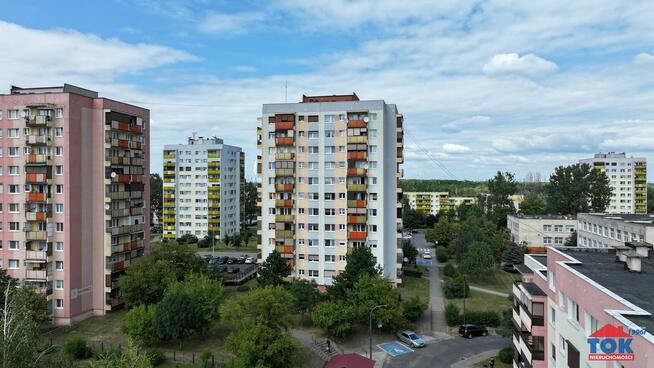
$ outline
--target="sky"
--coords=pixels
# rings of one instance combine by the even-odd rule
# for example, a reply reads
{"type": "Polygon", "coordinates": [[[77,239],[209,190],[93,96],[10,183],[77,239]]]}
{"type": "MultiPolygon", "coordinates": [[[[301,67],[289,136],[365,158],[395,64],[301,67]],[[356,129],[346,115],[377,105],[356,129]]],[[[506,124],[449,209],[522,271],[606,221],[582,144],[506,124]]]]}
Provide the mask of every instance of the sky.
{"type": "Polygon", "coordinates": [[[599,152],[615,151],[645,157],[654,164],[654,3],[650,1],[576,0],[519,1],[416,0],[408,1],[378,0],[178,1],[166,0],[44,1],[5,1],[0,17],[0,93],[7,93],[11,84],[24,87],[72,84],[99,91],[100,95],[151,109],[151,171],[161,173],[163,144],[183,144],[192,133],[222,137],[226,143],[244,147],[247,160],[246,177],[255,179],[256,125],[263,103],[298,102],[302,95],[355,93],[362,99],[381,99],[397,105],[405,120],[405,178],[486,180],[498,170],[514,172],[519,180],[534,172],[546,179],[556,166],[570,164],[599,152]]]}

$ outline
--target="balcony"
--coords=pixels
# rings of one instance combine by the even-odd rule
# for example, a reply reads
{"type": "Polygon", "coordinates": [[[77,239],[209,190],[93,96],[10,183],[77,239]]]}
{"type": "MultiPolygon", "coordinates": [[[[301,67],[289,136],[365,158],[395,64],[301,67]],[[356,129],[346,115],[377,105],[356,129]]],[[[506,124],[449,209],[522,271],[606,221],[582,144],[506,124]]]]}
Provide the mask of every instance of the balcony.
{"type": "Polygon", "coordinates": [[[176,154],[175,153],[171,153],[169,154],[164,154],[163,157],[165,159],[172,159],[174,160],[176,158],[176,154]]]}
{"type": "Polygon", "coordinates": [[[32,118],[26,119],[25,122],[27,126],[49,126],[51,121],[52,121],[52,117],[50,116],[46,116],[38,115],[40,116],[35,116],[32,118]]]}
{"type": "Polygon", "coordinates": [[[293,222],[295,218],[294,215],[276,215],[275,218],[275,222],[293,222]]]}
{"type": "Polygon", "coordinates": [[[347,189],[348,191],[357,192],[365,192],[367,189],[367,185],[365,184],[360,184],[348,183],[347,185],[347,189]]]}
{"type": "Polygon", "coordinates": [[[362,176],[367,176],[367,169],[363,168],[348,168],[347,172],[347,176],[349,177],[362,176]]]}
{"type": "Polygon", "coordinates": [[[45,262],[47,261],[47,257],[48,255],[46,251],[31,251],[27,250],[25,253],[25,261],[27,262],[31,261],[36,262],[45,262]]]}
{"type": "Polygon", "coordinates": [[[282,254],[293,254],[294,248],[293,246],[285,245],[279,245],[275,247],[276,251],[282,254]]]}
{"type": "Polygon", "coordinates": [[[294,128],[295,123],[294,122],[286,121],[281,121],[280,122],[276,122],[275,121],[274,128],[276,131],[287,130],[293,130],[294,128]]]}
{"type": "Polygon", "coordinates": [[[42,136],[28,135],[30,136],[26,136],[26,138],[25,143],[29,145],[41,145],[50,144],[51,140],[51,136],[42,136]]]}
{"type": "Polygon", "coordinates": [[[289,238],[293,238],[294,234],[294,231],[292,230],[276,230],[275,233],[275,237],[279,239],[289,238]]]}
{"type": "Polygon", "coordinates": [[[47,271],[45,270],[26,270],[25,280],[38,281],[47,281],[47,271]]]}
{"type": "Polygon", "coordinates": [[[363,120],[362,119],[358,119],[356,120],[349,120],[347,124],[347,128],[365,128],[367,127],[367,123],[363,120]]]}
{"type": "Polygon", "coordinates": [[[27,173],[29,174],[26,174],[26,183],[32,184],[36,184],[47,183],[48,178],[46,174],[31,173],[27,173]]]}
{"type": "Polygon", "coordinates": [[[367,232],[361,232],[352,231],[348,232],[348,239],[353,240],[366,240],[367,236],[367,232]]]}
{"type": "Polygon", "coordinates": [[[275,169],[275,176],[278,177],[290,177],[295,176],[295,169],[293,168],[277,168],[279,169],[275,169]]]}
{"type": "Polygon", "coordinates": [[[52,165],[52,162],[50,156],[46,155],[31,154],[27,156],[26,162],[26,166],[41,166],[52,165]]]}
{"type": "Polygon", "coordinates": [[[365,224],[367,221],[367,216],[363,215],[358,215],[360,216],[348,216],[348,224],[365,224]]]}
{"type": "Polygon", "coordinates": [[[368,142],[368,136],[366,135],[361,135],[359,136],[348,136],[347,139],[347,143],[350,144],[367,144],[368,142]]]}
{"type": "Polygon", "coordinates": [[[275,207],[282,207],[280,208],[289,207],[293,207],[293,200],[289,199],[290,200],[277,199],[279,200],[275,200],[275,207]]]}
{"type": "Polygon", "coordinates": [[[294,160],[295,158],[295,154],[291,152],[281,153],[279,152],[275,154],[275,160],[279,161],[290,160],[294,160]]]}
{"type": "Polygon", "coordinates": [[[367,152],[365,151],[351,151],[347,153],[347,159],[350,160],[367,160],[367,152]]]}
{"type": "Polygon", "coordinates": [[[135,224],[133,225],[127,225],[111,227],[110,229],[111,235],[118,235],[132,233],[138,232],[142,232],[143,230],[143,224],[135,224]]]}
{"type": "Polygon", "coordinates": [[[35,221],[42,222],[46,221],[46,216],[47,216],[46,212],[26,212],[26,220],[29,221],[35,221]]]}
{"type": "Polygon", "coordinates": [[[294,137],[280,137],[276,138],[276,145],[279,146],[291,146],[295,144],[294,139],[294,137]]]}
{"type": "Polygon", "coordinates": [[[276,184],[276,186],[275,187],[277,192],[292,192],[294,189],[294,184],[276,184]]]}
{"type": "Polygon", "coordinates": [[[26,199],[28,203],[35,202],[45,202],[46,200],[46,193],[40,192],[29,192],[31,193],[27,193],[27,197],[26,199]]]}
{"type": "Polygon", "coordinates": [[[208,199],[213,200],[220,200],[221,197],[219,193],[209,193],[208,195],[208,199]]]}
{"type": "Polygon", "coordinates": [[[348,200],[347,203],[347,207],[350,208],[365,208],[367,205],[367,201],[365,200],[348,200]]]}

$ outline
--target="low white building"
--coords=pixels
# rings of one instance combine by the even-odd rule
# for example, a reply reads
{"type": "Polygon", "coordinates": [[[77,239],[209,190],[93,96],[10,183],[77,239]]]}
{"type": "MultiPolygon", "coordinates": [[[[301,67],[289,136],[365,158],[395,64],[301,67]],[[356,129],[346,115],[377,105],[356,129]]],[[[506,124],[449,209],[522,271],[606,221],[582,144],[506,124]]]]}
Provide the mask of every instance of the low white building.
{"type": "Polygon", "coordinates": [[[517,244],[527,246],[530,253],[544,252],[546,247],[555,245],[562,246],[574,231],[577,223],[575,216],[565,215],[507,215],[507,227],[510,232],[510,239],[517,244]]]}
{"type": "Polygon", "coordinates": [[[577,242],[579,247],[603,248],[618,247],[624,246],[624,242],[654,242],[654,215],[626,214],[597,214],[585,213],[577,215],[577,242]]]}

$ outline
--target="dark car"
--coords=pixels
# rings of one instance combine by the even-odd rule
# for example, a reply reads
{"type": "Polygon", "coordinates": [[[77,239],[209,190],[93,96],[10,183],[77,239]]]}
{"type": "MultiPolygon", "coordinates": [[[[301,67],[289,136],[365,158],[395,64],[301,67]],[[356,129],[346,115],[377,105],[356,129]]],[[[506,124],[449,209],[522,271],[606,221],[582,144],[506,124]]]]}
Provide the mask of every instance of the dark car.
{"type": "Polygon", "coordinates": [[[232,264],[236,263],[236,259],[231,257],[229,257],[226,262],[228,264],[232,264]]]}
{"type": "Polygon", "coordinates": [[[244,264],[246,259],[246,257],[241,256],[237,258],[237,263],[240,264],[244,264]]]}
{"type": "Polygon", "coordinates": [[[460,326],[459,331],[459,335],[470,339],[471,338],[477,336],[484,336],[488,335],[488,331],[486,327],[473,324],[465,324],[460,326]]]}
{"type": "Polygon", "coordinates": [[[219,262],[219,261],[218,257],[213,257],[209,260],[209,264],[211,265],[218,264],[219,262]]]}

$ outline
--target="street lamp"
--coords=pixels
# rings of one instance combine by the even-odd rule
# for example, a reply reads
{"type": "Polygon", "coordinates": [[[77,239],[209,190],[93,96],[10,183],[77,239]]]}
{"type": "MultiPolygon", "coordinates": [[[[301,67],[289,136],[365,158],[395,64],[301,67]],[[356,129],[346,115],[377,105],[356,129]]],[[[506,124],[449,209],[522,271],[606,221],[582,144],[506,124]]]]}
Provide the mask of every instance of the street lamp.
{"type": "Polygon", "coordinates": [[[373,311],[379,308],[384,308],[388,306],[386,305],[376,305],[370,310],[369,319],[369,348],[370,348],[369,353],[369,357],[372,361],[372,315],[373,311]]]}

